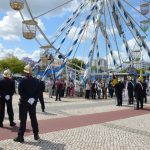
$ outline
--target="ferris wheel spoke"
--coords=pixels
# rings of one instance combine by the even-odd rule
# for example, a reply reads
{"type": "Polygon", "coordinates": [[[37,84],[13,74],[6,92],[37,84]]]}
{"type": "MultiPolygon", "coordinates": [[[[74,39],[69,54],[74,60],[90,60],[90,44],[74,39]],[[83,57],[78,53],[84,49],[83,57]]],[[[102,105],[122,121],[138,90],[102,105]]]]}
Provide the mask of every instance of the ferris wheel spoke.
{"type": "MultiPolygon", "coordinates": [[[[147,19],[150,20],[150,18],[145,15],[142,14],[141,11],[139,11],[138,9],[131,5],[129,2],[127,2],[127,0],[123,0],[129,6],[134,9],[135,11],[137,11],[138,13],[147,19]]],[[[147,2],[147,3],[150,3],[150,2],[147,2]]],[[[144,1],[144,0],[143,1],[144,1]]],[[[145,1],[146,2],[146,1],[145,1]]]]}
{"type": "Polygon", "coordinates": [[[62,28],[61,26],[59,30],[58,28],[58,31],[55,37],[54,36],[54,40],[52,42],[53,45],[56,41],[65,30],[67,28],[71,25],[73,24],[73,23],[77,18],[80,14],[84,7],[85,8],[87,6],[88,2],[84,2],[86,3],[81,3],[79,7],[80,8],[77,8],[67,20],[62,26],[62,28]]]}
{"type": "MultiPolygon", "coordinates": [[[[150,56],[150,50],[148,46],[142,37],[140,33],[137,29],[133,21],[132,20],[131,16],[130,16],[121,3],[120,2],[121,7],[120,8],[124,13],[124,14],[128,15],[125,17],[128,22],[130,22],[132,30],[134,31],[137,38],[139,38],[142,44],[141,44],[143,48],[147,51],[149,58],[150,56]]],[[[140,43],[138,41],[138,43],[140,47],[140,43]]]]}
{"type": "Polygon", "coordinates": [[[113,19],[110,12],[110,9],[108,1],[106,0],[106,3],[108,10],[109,15],[108,15],[110,19],[111,28],[110,29],[110,33],[112,29],[112,31],[113,39],[115,43],[117,50],[119,58],[120,63],[120,65],[122,61],[120,53],[119,48],[117,41],[116,33],[115,32],[113,23],[113,19]]]}

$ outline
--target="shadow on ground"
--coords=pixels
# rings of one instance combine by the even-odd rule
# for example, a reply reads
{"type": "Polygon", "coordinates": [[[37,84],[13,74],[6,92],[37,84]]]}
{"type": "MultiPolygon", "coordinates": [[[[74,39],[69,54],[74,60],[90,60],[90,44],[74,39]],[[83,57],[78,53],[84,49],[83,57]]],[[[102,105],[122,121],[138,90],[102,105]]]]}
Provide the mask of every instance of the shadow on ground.
{"type": "Polygon", "coordinates": [[[39,147],[40,150],[64,150],[65,144],[57,143],[52,142],[47,140],[41,139],[37,142],[26,142],[23,144],[29,144],[27,145],[35,146],[39,147]]]}

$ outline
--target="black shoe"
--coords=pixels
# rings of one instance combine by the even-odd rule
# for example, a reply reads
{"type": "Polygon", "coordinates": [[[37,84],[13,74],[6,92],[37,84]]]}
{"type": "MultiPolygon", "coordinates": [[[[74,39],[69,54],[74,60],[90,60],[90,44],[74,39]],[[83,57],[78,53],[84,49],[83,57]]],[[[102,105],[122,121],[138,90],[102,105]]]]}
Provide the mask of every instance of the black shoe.
{"type": "Polygon", "coordinates": [[[10,126],[14,127],[12,126],[16,126],[16,123],[15,122],[11,122],[10,125],[10,126]]]}
{"type": "Polygon", "coordinates": [[[0,127],[3,128],[3,123],[0,123],[0,127]]]}
{"type": "Polygon", "coordinates": [[[39,140],[40,138],[38,134],[34,134],[34,140],[39,140]]]}
{"type": "Polygon", "coordinates": [[[14,141],[17,142],[23,143],[24,142],[24,138],[23,137],[19,137],[19,136],[15,138],[14,141]]]}
{"type": "Polygon", "coordinates": [[[45,112],[44,108],[43,110],[42,108],[42,112],[45,112]]]}

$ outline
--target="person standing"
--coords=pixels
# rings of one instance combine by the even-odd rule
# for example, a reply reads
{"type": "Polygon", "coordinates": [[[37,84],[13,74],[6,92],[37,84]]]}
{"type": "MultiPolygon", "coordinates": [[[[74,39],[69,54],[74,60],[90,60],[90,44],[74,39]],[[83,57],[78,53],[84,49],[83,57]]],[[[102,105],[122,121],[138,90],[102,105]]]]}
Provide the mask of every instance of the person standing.
{"type": "Polygon", "coordinates": [[[44,81],[40,80],[43,78],[39,75],[37,77],[38,81],[39,79],[40,88],[39,99],[41,106],[42,112],[46,111],[45,110],[45,105],[44,100],[43,93],[45,90],[45,85],[44,81]]]}
{"type": "Polygon", "coordinates": [[[85,97],[86,99],[90,99],[90,95],[91,87],[91,83],[89,79],[87,79],[86,84],[86,88],[85,86],[86,92],[85,97]]]}
{"type": "Polygon", "coordinates": [[[7,111],[10,123],[10,126],[14,126],[17,124],[14,121],[14,114],[12,104],[12,98],[15,92],[15,83],[11,78],[10,80],[10,75],[11,73],[9,69],[6,69],[3,74],[3,79],[0,80],[0,106],[1,104],[0,109],[0,127],[3,127],[3,124],[5,112],[5,103],[7,106],[7,111]]]}
{"type": "Polygon", "coordinates": [[[75,93],[75,85],[73,80],[71,80],[70,85],[70,95],[73,97],[75,93]]]}
{"type": "Polygon", "coordinates": [[[91,93],[92,99],[96,99],[96,95],[97,87],[96,81],[95,80],[92,84],[91,89],[91,93]]]}
{"type": "Polygon", "coordinates": [[[105,81],[103,80],[101,84],[102,88],[101,86],[102,90],[102,98],[105,99],[103,98],[107,99],[107,87],[105,81]]]}
{"type": "Polygon", "coordinates": [[[125,87],[123,83],[122,83],[120,79],[118,79],[118,83],[116,83],[115,87],[115,91],[117,99],[117,106],[122,106],[122,98],[123,90],[125,87]]]}
{"type": "Polygon", "coordinates": [[[40,90],[40,86],[39,81],[35,78],[32,77],[32,69],[30,65],[28,65],[24,67],[25,78],[23,78],[19,84],[18,89],[18,90],[20,97],[19,109],[20,125],[18,133],[18,136],[13,140],[16,142],[24,142],[24,133],[26,129],[26,125],[27,115],[29,111],[30,120],[31,118],[31,123],[33,130],[34,135],[34,139],[37,140],[40,138],[38,132],[39,134],[38,121],[37,123],[36,110],[36,106],[39,96],[40,90]]]}
{"type": "Polygon", "coordinates": [[[135,90],[135,95],[137,103],[136,109],[138,110],[139,108],[139,103],[141,105],[140,109],[143,109],[143,88],[142,81],[142,77],[139,77],[137,83],[135,85],[134,92],[135,90]]]}
{"type": "Polygon", "coordinates": [[[101,97],[101,85],[100,81],[97,81],[97,91],[98,99],[102,98],[101,97]]]}
{"type": "Polygon", "coordinates": [[[59,97],[59,101],[61,101],[62,91],[62,84],[61,79],[59,80],[58,78],[56,81],[56,100],[54,101],[57,101],[59,97]]]}
{"type": "Polygon", "coordinates": [[[134,101],[133,96],[133,92],[134,86],[132,82],[132,78],[130,77],[129,76],[129,81],[127,87],[128,92],[129,104],[133,104],[134,101]]]}

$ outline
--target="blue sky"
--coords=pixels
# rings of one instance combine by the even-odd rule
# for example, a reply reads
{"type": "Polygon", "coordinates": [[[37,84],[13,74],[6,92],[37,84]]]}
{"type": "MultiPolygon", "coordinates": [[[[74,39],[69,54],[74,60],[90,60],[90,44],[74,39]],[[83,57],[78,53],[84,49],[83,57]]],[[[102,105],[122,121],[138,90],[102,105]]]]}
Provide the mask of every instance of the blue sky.
{"type": "MultiPolygon", "coordinates": [[[[0,59],[5,58],[8,54],[12,54],[20,58],[28,56],[35,60],[39,60],[39,53],[40,51],[39,46],[34,39],[32,40],[27,40],[22,37],[22,20],[19,13],[13,10],[9,6],[9,0],[1,0],[0,3],[0,59]]],[[[45,34],[50,40],[52,42],[53,36],[57,33],[57,29],[64,23],[76,8],[80,4],[81,0],[72,0],[74,1],[48,14],[41,17],[37,20],[39,25],[45,34]]],[[[68,1],[69,0],[44,0],[46,1],[40,0],[36,0],[36,3],[31,0],[27,0],[28,3],[32,12],[33,16],[36,16],[68,1]]],[[[74,51],[71,57],[75,56],[76,57],[87,60],[88,55],[92,39],[93,38],[94,28],[91,21],[91,25],[86,32],[86,36],[84,35],[83,39],[76,53],[76,55],[74,51]]],[[[61,50],[62,54],[66,54],[66,52],[71,46],[74,41],[70,39],[73,37],[75,31],[79,32],[84,21],[89,12],[89,8],[87,6],[86,9],[82,12],[81,16],[77,20],[61,50]]],[[[100,56],[104,58],[106,57],[105,43],[105,39],[103,37],[101,32],[99,31],[98,39],[99,39],[100,56]]],[[[123,44],[122,39],[119,37],[116,27],[114,29],[116,34],[117,42],[119,49],[124,60],[127,56],[123,44]]],[[[123,4],[126,9],[138,23],[145,18],[143,17],[130,7],[124,3],[123,4]]],[[[112,47],[114,51],[114,54],[118,62],[118,57],[115,44],[113,40],[112,32],[109,33],[110,28],[111,23],[110,22],[110,18],[107,16],[106,18],[108,31],[111,42],[112,47]]],[[[121,24],[123,28],[126,33],[127,40],[130,46],[133,46],[135,42],[129,31],[124,23],[121,24]]],[[[139,10],[139,5],[145,1],[141,0],[128,0],[129,3],[139,10]]],[[[38,31],[37,33],[37,37],[42,44],[47,44],[38,31]]],[[[64,35],[63,33],[62,35],[54,45],[57,49],[64,35]]],[[[25,18],[30,19],[25,7],[22,12],[25,18]]],[[[149,62],[149,58],[144,51],[144,59],[149,62]]],[[[150,38],[148,36],[147,41],[148,45],[150,46],[149,42],[150,38]]],[[[93,56],[96,57],[96,52],[93,56]]],[[[124,0],[120,0],[121,3],[124,0]]],[[[110,54],[108,53],[108,54],[110,58],[110,54]]],[[[108,11],[105,12],[108,14],[108,11]]]]}

